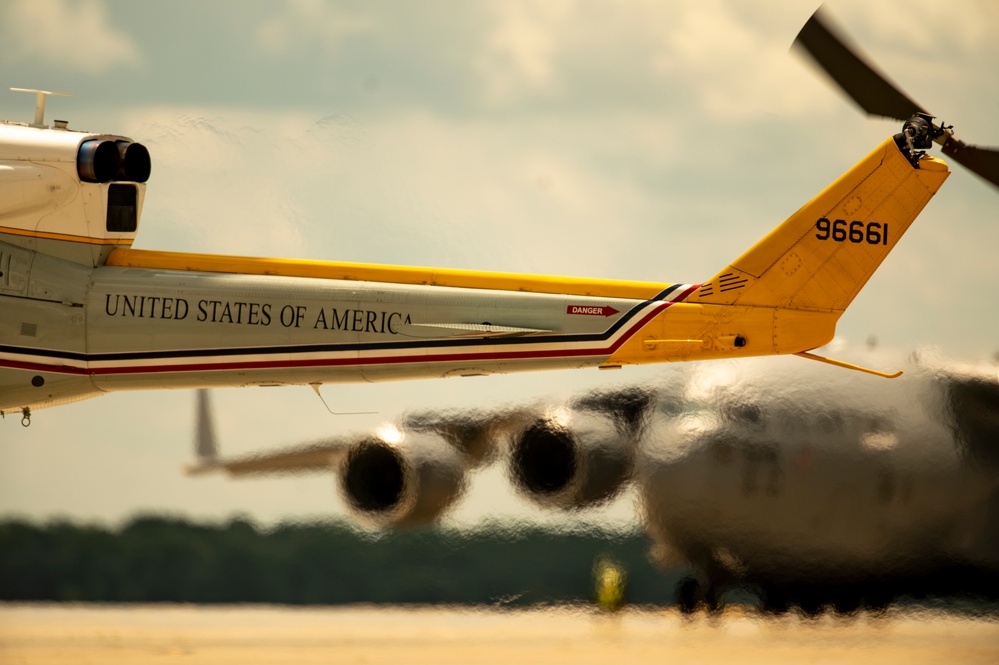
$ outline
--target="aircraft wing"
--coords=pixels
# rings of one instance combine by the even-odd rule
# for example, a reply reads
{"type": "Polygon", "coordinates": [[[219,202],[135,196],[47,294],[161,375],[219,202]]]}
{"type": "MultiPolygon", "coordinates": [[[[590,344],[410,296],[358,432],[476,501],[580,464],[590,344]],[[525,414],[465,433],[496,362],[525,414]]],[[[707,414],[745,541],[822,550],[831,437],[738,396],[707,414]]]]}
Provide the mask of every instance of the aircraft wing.
{"type": "Polygon", "coordinates": [[[631,481],[633,448],[653,394],[644,388],[631,387],[604,392],[593,392],[576,399],[492,409],[412,412],[371,431],[344,434],[286,448],[227,458],[220,455],[215,441],[207,393],[199,392],[196,461],[185,469],[188,476],[223,472],[233,478],[324,471],[339,477],[338,488],[354,515],[381,526],[400,526],[433,522],[463,494],[471,471],[502,459],[516,488],[537,504],[559,508],[583,507],[609,500],[631,481]]]}
{"type": "Polygon", "coordinates": [[[234,477],[241,476],[308,472],[313,471],[331,471],[347,452],[359,443],[357,438],[341,437],[335,439],[319,441],[286,449],[265,452],[230,458],[202,458],[185,468],[187,475],[203,475],[211,473],[223,472],[234,477]]]}
{"type": "Polygon", "coordinates": [[[466,468],[473,468],[490,460],[498,441],[512,431],[523,428],[530,420],[538,416],[537,409],[526,407],[489,412],[472,411],[459,414],[451,411],[415,412],[402,417],[398,425],[385,425],[377,432],[363,432],[298,444],[282,449],[262,451],[229,458],[218,457],[205,390],[199,393],[198,438],[195,447],[197,461],[185,467],[185,474],[193,476],[223,472],[232,477],[293,473],[334,471],[347,455],[366,446],[392,446],[403,444],[403,438],[438,437],[456,450],[466,468]]]}

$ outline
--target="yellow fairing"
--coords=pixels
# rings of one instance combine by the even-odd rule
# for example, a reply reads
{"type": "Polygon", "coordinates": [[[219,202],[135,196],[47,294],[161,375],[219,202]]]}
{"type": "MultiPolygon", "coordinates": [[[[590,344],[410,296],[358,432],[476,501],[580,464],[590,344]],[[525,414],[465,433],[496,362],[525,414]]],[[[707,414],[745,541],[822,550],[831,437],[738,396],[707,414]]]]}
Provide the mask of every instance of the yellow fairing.
{"type": "Polygon", "coordinates": [[[795,352],[822,346],[832,339],[838,315],[823,312],[801,311],[773,308],[690,304],[676,304],[664,311],[618,349],[605,364],[610,366],[671,361],[682,361],[795,352]],[[745,346],[736,346],[737,337],[745,341],[745,346]]]}
{"type": "Polygon", "coordinates": [[[670,284],[617,280],[597,280],[567,277],[544,276],[449,269],[303,260],[256,258],[124,249],[112,251],[106,263],[107,266],[201,272],[302,277],[400,284],[445,286],[465,288],[647,300],[662,292],[670,284]]]}

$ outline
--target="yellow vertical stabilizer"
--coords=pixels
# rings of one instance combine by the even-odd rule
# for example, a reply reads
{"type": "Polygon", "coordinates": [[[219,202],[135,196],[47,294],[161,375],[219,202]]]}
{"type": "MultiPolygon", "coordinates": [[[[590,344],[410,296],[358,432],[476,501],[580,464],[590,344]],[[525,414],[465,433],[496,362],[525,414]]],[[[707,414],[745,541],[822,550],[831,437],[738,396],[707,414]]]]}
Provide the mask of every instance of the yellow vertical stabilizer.
{"type": "Polygon", "coordinates": [[[683,302],[674,304],[654,318],[620,347],[605,364],[609,366],[655,362],[806,352],[828,343],[833,338],[837,320],[950,173],[943,162],[927,156],[921,159],[916,169],[900,151],[892,138],[888,140],[722,271],[700,287],[683,302]]]}
{"type": "Polygon", "coordinates": [[[902,236],[949,174],[946,163],[928,156],[920,160],[918,169],[913,167],[892,139],[888,139],[854,167],[700,288],[687,302],[752,306],[842,313],[902,236]]]}

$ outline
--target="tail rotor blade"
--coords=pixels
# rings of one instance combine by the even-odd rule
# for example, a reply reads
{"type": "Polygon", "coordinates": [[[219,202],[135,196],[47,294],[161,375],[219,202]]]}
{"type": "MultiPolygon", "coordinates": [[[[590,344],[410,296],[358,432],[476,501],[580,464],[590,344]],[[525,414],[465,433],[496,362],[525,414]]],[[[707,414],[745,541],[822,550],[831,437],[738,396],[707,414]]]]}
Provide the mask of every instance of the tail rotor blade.
{"type": "MultiPolygon", "coordinates": [[[[922,106],[910,99],[863,57],[858,49],[850,45],[820,7],[808,20],[794,41],[794,46],[805,51],[822,70],[826,72],[840,88],[860,106],[867,114],[900,120],[908,124],[914,116],[921,116],[924,124],[928,127],[932,117],[922,106]]],[[[951,127],[932,124],[931,137],[942,146],[942,153],[994,185],[999,187],[999,150],[966,144],[954,135],[951,127]]],[[[915,146],[922,149],[929,146],[915,146]]]]}
{"type": "Polygon", "coordinates": [[[921,106],[909,98],[862,57],[857,50],[847,45],[847,41],[834,29],[820,8],[812,16],[801,30],[795,40],[794,45],[802,49],[868,114],[904,121],[919,112],[926,112],[921,106]]]}

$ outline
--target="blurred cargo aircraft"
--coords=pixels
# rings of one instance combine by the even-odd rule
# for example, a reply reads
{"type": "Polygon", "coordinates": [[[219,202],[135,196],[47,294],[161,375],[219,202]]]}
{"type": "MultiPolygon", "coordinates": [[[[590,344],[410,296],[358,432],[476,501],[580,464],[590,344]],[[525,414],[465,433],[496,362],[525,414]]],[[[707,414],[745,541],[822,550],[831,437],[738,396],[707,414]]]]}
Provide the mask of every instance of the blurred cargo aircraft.
{"type": "Polygon", "coordinates": [[[999,598],[999,373],[996,366],[961,365],[916,353],[906,359],[906,375],[891,383],[824,366],[769,359],[699,363],[659,384],[590,392],[569,400],[466,413],[442,411],[408,414],[380,429],[232,459],[218,458],[202,393],[198,458],[189,473],[225,472],[234,477],[311,471],[337,474],[345,503],[362,520],[384,528],[437,521],[460,498],[468,473],[489,460],[503,459],[515,488],[539,506],[576,511],[608,501],[631,483],[637,490],[654,557],[665,566],[686,562],[698,572],[676,590],[682,607],[717,606],[726,590],[746,586],[760,594],[764,607],[778,612],[794,605],[815,612],[826,602],[844,611],[863,606],[880,607],[899,595],[979,593],[999,598]]]}
{"type": "Polygon", "coordinates": [[[856,61],[814,16],[798,40],[848,88],[859,80],[866,83],[856,95],[876,98],[872,112],[904,119],[903,131],[888,139],[749,250],[702,284],[669,284],[486,273],[471,271],[185,254],[132,249],[152,162],[144,146],[123,136],[70,130],[66,122],[44,123],[45,91],[37,91],[34,122],[0,122],[0,414],[19,413],[27,426],[33,409],[128,389],[307,384],[317,389],[323,383],[474,375],[553,368],[616,368],[629,364],[786,354],[824,360],[808,352],[831,341],[838,319],[949,174],[946,164],[924,152],[935,139],[952,158],[996,183],[995,152],[964,144],[860,61],[856,61]]]}

